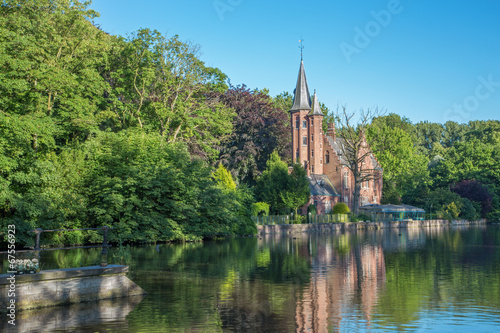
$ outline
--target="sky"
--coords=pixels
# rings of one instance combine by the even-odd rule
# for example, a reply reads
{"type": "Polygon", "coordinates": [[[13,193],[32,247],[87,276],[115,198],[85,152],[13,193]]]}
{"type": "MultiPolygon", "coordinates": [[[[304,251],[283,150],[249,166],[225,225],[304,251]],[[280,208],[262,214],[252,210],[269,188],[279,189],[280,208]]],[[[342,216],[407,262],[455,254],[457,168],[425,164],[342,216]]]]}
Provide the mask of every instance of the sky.
{"type": "Polygon", "coordinates": [[[272,97],[286,91],[293,93],[297,78],[301,55],[299,40],[303,40],[303,59],[310,92],[316,90],[318,98],[331,110],[345,106],[349,112],[358,114],[363,110],[377,108],[386,113],[395,113],[408,118],[414,123],[425,121],[443,123],[450,120],[463,123],[473,120],[500,119],[500,0],[374,0],[366,1],[346,0],[310,1],[290,0],[93,0],[90,7],[102,15],[94,21],[110,34],[126,36],[142,28],[155,29],[168,37],[178,34],[181,40],[200,44],[201,59],[209,66],[218,68],[227,75],[233,85],[245,84],[248,88],[269,89],[272,97]]]}

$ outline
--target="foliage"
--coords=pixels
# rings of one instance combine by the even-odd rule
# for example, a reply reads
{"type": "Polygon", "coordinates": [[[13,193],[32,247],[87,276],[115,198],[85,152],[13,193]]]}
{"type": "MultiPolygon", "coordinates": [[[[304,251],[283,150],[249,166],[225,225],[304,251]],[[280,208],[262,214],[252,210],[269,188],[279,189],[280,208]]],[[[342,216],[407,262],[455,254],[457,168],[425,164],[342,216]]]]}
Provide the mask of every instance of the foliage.
{"type": "Polygon", "coordinates": [[[236,189],[236,185],[229,171],[221,164],[219,164],[218,168],[214,171],[213,176],[214,179],[218,185],[220,187],[224,189],[230,190],[234,190],[236,189]]]}
{"type": "Polygon", "coordinates": [[[307,211],[308,215],[310,214],[314,216],[315,215],[317,214],[317,207],[313,204],[312,204],[307,207],[307,211]]]}
{"type": "Polygon", "coordinates": [[[268,216],[270,207],[269,204],[268,204],[264,202],[257,202],[252,205],[252,211],[251,215],[253,216],[257,216],[262,213],[263,216],[268,216]]]}
{"type": "Polygon", "coordinates": [[[222,93],[228,88],[225,84],[226,75],[216,68],[207,67],[198,57],[198,46],[180,41],[178,35],[168,39],[157,31],[141,29],[126,40],[121,39],[117,42],[109,69],[103,73],[112,88],[109,98],[109,109],[114,115],[113,129],[122,129],[136,127],[158,133],[169,142],[183,142],[189,145],[191,153],[206,158],[214,158],[217,151],[215,147],[219,145],[222,138],[230,134],[232,127],[231,121],[234,113],[211,95],[222,93]]]}
{"type": "Polygon", "coordinates": [[[492,197],[487,188],[477,181],[471,180],[464,180],[452,186],[452,191],[458,194],[463,198],[468,199],[473,202],[478,202],[481,206],[481,212],[482,216],[485,216],[492,211],[492,197]]]}
{"type": "Polygon", "coordinates": [[[454,201],[446,206],[445,211],[447,214],[449,218],[457,219],[460,214],[461,210],[461,207],[460,209],[454,201]]]}
{"type": "Polygon", "coordinates": [[[332,214],[346,214],[350,213],[350,210],[347,204],[343,202],[339,202],[333,206],[332,214]]]}
{"type": "Polygon", "coordinates": [[[390,203],[395,204],[400,204],[400,199],[406,192],[415,188],[418,184],[429,180],[429,173],[427,169],[427,160],[426,156],[418,152],[415,146],[415,136],[412,131],[413,126],[407,118],[401,118],[399,115],[393,114],[386,115],[375,118],[368,128],[367,135],[367,140],[378,161],[384,170],[383,175],[383,190],[382,203],[386,204],[390,203]]]}
{"type": "Polygon", "coordinates": [[[225,106],[234,110],[236,114],[233,120],[233,132],[222,143],[221,152],[219,159],[239,181],[254,185],[256,180],[262,173],[266,167],[266,162],[274,150],[284,159],[289,159],[291,155],[291,136],[289,128],[289,117],[286,111],[275,106],[271,98],[265,93],[261,91],[250,91],[245,85],[231,88],[223,94],[217,96],[225,106]]]}
{"type": "Polygon", "coordinates": [[[287,164],[280,159],[277,151],[274,151],[267,162],[267,167],[257,182],[256,191],[261,201],[268,203],[270,206],[270,212],[274,215],[283,215],[288,213],[293,209],[297,216],[297,209],[306,203],[309,199],[310,194],[309,189],[309,183],[306,171],[299,165],[294,165],[289,175],[287,164]]]}
{"type": "Polygon", "coordinates": [[[304,205],[309,201],[310,196],[309,181],[307,177],[307,173],[305,169],[299,164],[294,164],[291,172],[288,177],[288,182],[287,187],[280,192],[280,196],[285,206],[294,211],[296,216],[299,208],[304,205]]]}

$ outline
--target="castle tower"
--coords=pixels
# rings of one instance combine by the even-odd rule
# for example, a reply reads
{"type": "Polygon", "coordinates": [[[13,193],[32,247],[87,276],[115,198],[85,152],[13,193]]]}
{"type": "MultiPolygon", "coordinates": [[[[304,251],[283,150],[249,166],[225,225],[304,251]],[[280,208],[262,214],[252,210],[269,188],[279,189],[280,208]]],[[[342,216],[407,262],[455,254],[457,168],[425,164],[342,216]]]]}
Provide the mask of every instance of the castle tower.
{"type": "Polygon", "coordinates": [[[309,154],[310,174],[318,174],[320,175],[324,173],[323,166],[323,133],[322,128],[323,114],[320,108],[319,102],[315,91],[313,98],[313,102],[311,111],[308,116],[309,130],[309,138],[308,142],[309,154]]]}
{"type": "Polygon", "coordinates": [[[292,147],[292,162],[302,164],[309,171],[309,151],[308,147],[309,137],[308,128],[309,130],[308,115],[311,110],[311,104],[309,91],[303,63],[303,61],[301,61],[296,87],[294,93],[295,93],[293,106],[290,110],[291,114],[292,147]]]}

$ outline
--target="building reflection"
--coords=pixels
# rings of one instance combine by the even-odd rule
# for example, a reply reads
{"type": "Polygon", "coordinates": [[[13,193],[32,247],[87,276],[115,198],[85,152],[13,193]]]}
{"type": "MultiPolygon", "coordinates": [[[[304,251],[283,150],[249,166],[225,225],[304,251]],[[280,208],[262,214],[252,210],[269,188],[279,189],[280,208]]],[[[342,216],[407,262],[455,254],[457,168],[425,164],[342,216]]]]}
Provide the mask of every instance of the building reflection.
{"type": "Polygon", "coordinates": [[[372,314],[381,289],[385,286],[386,271],[382,245],[370,245],[354,246],[346,250],[341,238],[339,247],[334,244],[327,244],[318,248],[313,258],[310,281],[301,292],[296,303],[295,315],[296,327],[296,332],[327,332],[341,328],[342,323],[343,311],[359,311],[365,317],[366,325],[370,328],[372,314]]]}

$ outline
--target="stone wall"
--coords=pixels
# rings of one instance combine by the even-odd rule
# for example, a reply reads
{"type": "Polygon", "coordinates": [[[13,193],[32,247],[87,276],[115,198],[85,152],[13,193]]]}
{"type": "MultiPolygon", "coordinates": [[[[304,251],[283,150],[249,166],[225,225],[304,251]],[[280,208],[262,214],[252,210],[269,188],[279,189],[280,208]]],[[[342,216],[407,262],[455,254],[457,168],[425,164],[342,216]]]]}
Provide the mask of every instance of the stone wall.
{"type": "MultiPolygon", "coordinates": [[[[15,275],[15,306],[16,310],[37,308],[58,305],[106,299],[145,294],[144,290],[126,277],[128,266],[116,265],[110,265],[106,267],[95,266],[41,271],[37,274],[15,275]]],[[[10,274],[1,274],[0,279],[0,312],[6,312],[11,299],[8,295],[11,284],[10,274]]]]}
{"type": "Polygon", "coordinates": [[[437,220],[406,220],[395,222],[364,222],[342,223],[305,224],[272,225],[257,225],[258,235],[278,233],[290,233],[313,232],[339,232],[349,230],[358,230],[392,228],[432,227],[439,227],[459,225],[482,224],[487,224],[485,219],[477,221],[457,220],[450,222],[447,220],[435,219],[437,220]]]}

